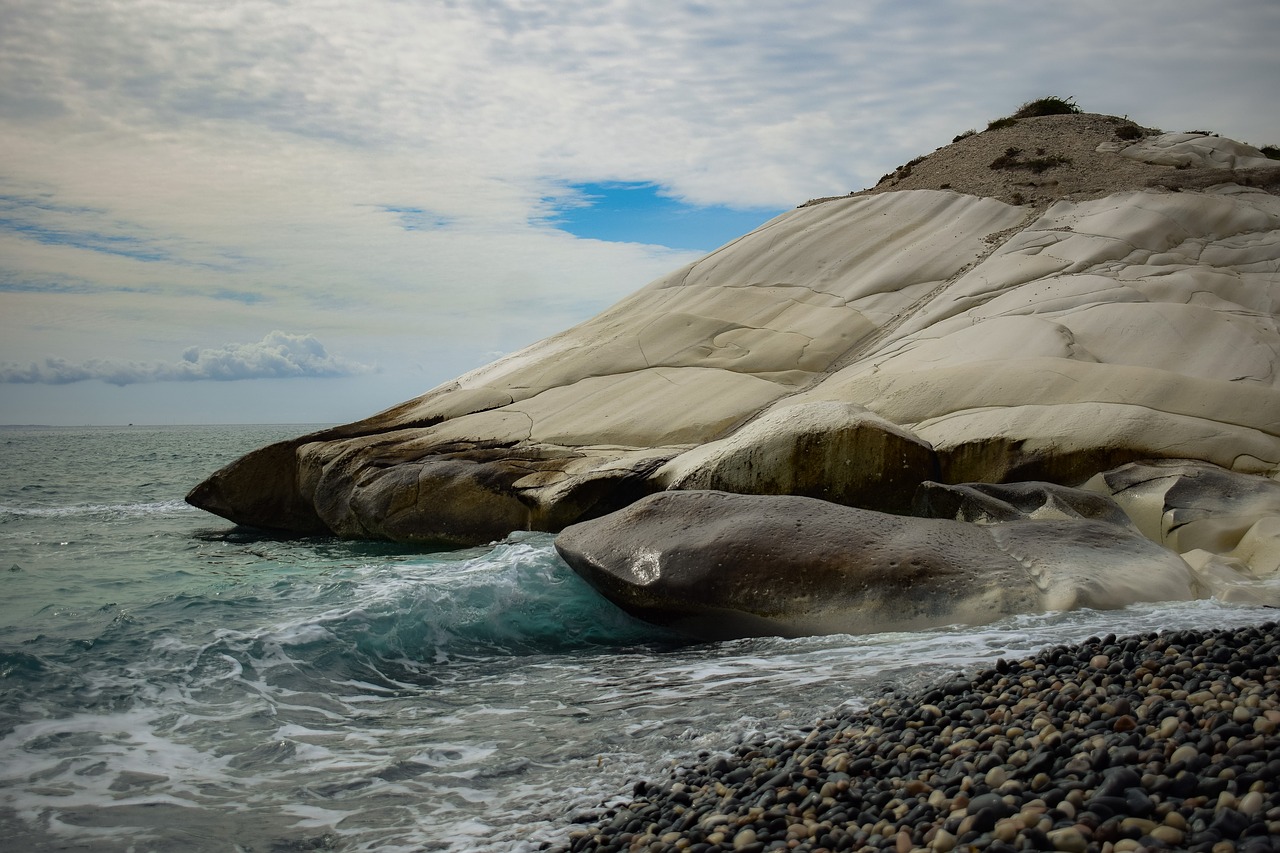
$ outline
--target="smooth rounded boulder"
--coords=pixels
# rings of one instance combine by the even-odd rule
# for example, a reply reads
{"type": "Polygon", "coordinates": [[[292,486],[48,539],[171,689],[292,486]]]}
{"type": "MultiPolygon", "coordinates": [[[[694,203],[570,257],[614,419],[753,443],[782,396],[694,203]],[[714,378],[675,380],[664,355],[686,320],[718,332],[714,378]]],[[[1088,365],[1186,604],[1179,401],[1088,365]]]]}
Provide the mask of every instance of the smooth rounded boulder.
{"type": "Polygon", "coordinates": [[[570,566],[602,594],[634,616],[703,639],[897,631],[961,623],[978,625],[1007,615],[1084,607],[1115,608],[1142,600],[1174,600],[1194,598],[1192,570],[1178,556],[1116,525],[1093,521],[1017,521],[990,525],[889,515],[797,496],[742,495],[715,491],[680,491],[655,494],[612,514],[566,528],[555,540],[556,549],[570,566]]]}

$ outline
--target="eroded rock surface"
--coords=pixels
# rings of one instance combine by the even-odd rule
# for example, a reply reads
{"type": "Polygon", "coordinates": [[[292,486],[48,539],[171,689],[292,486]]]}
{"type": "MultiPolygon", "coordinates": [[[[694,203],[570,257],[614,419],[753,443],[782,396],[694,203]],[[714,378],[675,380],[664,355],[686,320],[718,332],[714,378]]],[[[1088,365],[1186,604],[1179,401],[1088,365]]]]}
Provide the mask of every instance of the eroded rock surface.
{"type": "Polygon", "coordinates": [[[514,529],[554,530],[609,513],[657,491],[697,488],[809,495],[861,507],[906,511],[917,484],[1041,480],[1070,486],[1132,460],[1173,457],[1207,461],[1239,473],[1267,475],[1280,468],[1280,330],[1280,206],[1273,169],[1256,149],[1214,137],[1180,134],[1121,140],[1108,117],[1055,116],[976,136],[933,154],[898,185],[801,207],[642,289],[591,320],[368,419],[258,451],[217,473],[191,493],[191,502],[242,524],[286,530],[460,545],[491,541],[514,529]],[[1004,144],[1035,154],[1037,137],[1048,156],[1070,141],[1061,165],[1042,170],[992,169],[986,151],[1004,144]],[[919,185],[941,163],[955,179],[919,185]]]}
{"type": "Polygon", "coordinates": [[[1260,603],[1280,607],[1280,480],[1241,474],[1195,460],[1148,460],[1098,474],[1083,486],[1115,501],[1147,537],[1178,553],[1197,571],[1206,590],[1223,599],[1260,603]]]}
{"type": "Polygon", "coordinates": [[[1083,607],[1116,608],[1136,601],[1189,599],[1196,595],[1194,574],[1179,556],[1118,525],[1088,520],[1020,520],[981,526],[947,519],[906,518],[795,496],[748,496],[708,490],[656,494],[606,517],[571,526],[558,535],[555,546],[570,566],[609,599],[637,617],[701,638],[897,631],[960,623],[981,624],[1006,615],[1083,607]]]}
{"type": "Polygon", "coordinates": [[[944,518],[980,524],[987,524],[1026,519],[1053,520],[1087,519],[1108,522],[1135,532],[1140,532],[1120,506],[1106,495],[1046,482],[1027,481],[1004,484],[970,483],[953,485],[931,482],[921,484],[913,499],[912,514],[924,518],[944,518]]]}

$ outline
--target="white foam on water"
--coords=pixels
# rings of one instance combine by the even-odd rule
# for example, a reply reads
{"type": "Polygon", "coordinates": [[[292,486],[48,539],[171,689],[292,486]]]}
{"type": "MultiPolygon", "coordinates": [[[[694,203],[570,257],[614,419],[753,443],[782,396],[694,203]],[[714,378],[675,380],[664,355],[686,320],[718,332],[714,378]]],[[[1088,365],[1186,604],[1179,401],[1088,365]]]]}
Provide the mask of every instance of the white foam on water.
{"type": "MultiPolygon", "coordinates": [[[[0,806],[64,839],[112,839],[138,836],[155,837],[147,828],[95,824],[84,819],[86,813],[140,806],[150,808],[162,804],[191,810],[207,800],[211,787],[233,792],[243,782],[228,772],[228,760],[156,733],[163,713],[157,709],[137,709],[127,712],[103,715],[85,713],[18,725],[0,741],[0,752],[6,759],[0,766],[0,806]]],[[[225,797],[218,808],[233,812],[243,810],[247,805],[225,797]]]]}
{"type": "Polygon", "coordinates": [[[0,504],[0,519],[7,517],[16,519],[29,518],[60,518],[81,517],[104,520],[169,515],[195,515],[201,511],[181,500],[166,500],[162,501],[119,504],[76,504],[61,506],[20,506],[0,504]]]}
{"type": "Polygon", "coordinates": [[[347,812],[331,809],[327,809],[315,806],[308,806],[292,804],[283,807],[282,811],[297,818],[296,826],[307,828],[319,828],[326,829],[335,826],[348,816],[347,812]]]}

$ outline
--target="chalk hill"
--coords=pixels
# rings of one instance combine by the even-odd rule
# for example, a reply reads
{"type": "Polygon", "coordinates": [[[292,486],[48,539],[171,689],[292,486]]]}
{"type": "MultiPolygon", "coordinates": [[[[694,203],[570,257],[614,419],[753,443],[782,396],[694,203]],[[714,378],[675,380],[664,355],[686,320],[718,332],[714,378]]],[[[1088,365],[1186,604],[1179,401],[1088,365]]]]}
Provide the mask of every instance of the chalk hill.
{"type": "MultiPolygon", "coordinates": [[[[1043,481],[1113,493],[1097,475],[1139,460],[1190,460],[1271,485],[1280,467],[1280,166],[1250,146],[1203,133],[1160,134],[1115,117],[1077,114],[1031,118],[969,136],[897,170],[870,191],[808,203],[647,286],[592,319],[363,421],[258,450],[216,473],[190,493],[189,502],[242,524],[294,531],[461,545],[494,540],[515,529],[557,530],[620,509],[659,491],[700,489],[762,495],[799,495],[871,510],[910,514],[920,484],[1043,481]]],[[[1248,556],[1234,552],[1247,532],[1273,514],[1264,508],[1198,557],[1200,573],[1262,572],[1279,550],[1259,529],[1248,556]]]]}

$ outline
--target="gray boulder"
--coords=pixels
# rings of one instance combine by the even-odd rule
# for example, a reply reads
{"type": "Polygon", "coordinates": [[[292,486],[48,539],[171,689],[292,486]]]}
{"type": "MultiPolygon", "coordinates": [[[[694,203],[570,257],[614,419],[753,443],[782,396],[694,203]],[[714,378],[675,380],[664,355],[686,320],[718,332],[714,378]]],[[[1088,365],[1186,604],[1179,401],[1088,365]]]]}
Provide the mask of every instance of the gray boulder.
{"type": "Polygon", "coordinates": [[[614,603],[637,617],[705,640],[760,635],[855,634],[917,629],[958,623],[981,624],[1007,615],[1084,607],[1113,608],[1144,600],[1175,600],[1195,597],[1193,572],[1178,556],[1117,525],[1094,521],[1017,521],[983,526],[951,520],[894,516],[797,496],[753,496],[711,491],[658,493],[602,518],[570,526],[557,537],[554,547],[574,570],[614,603]]]}

